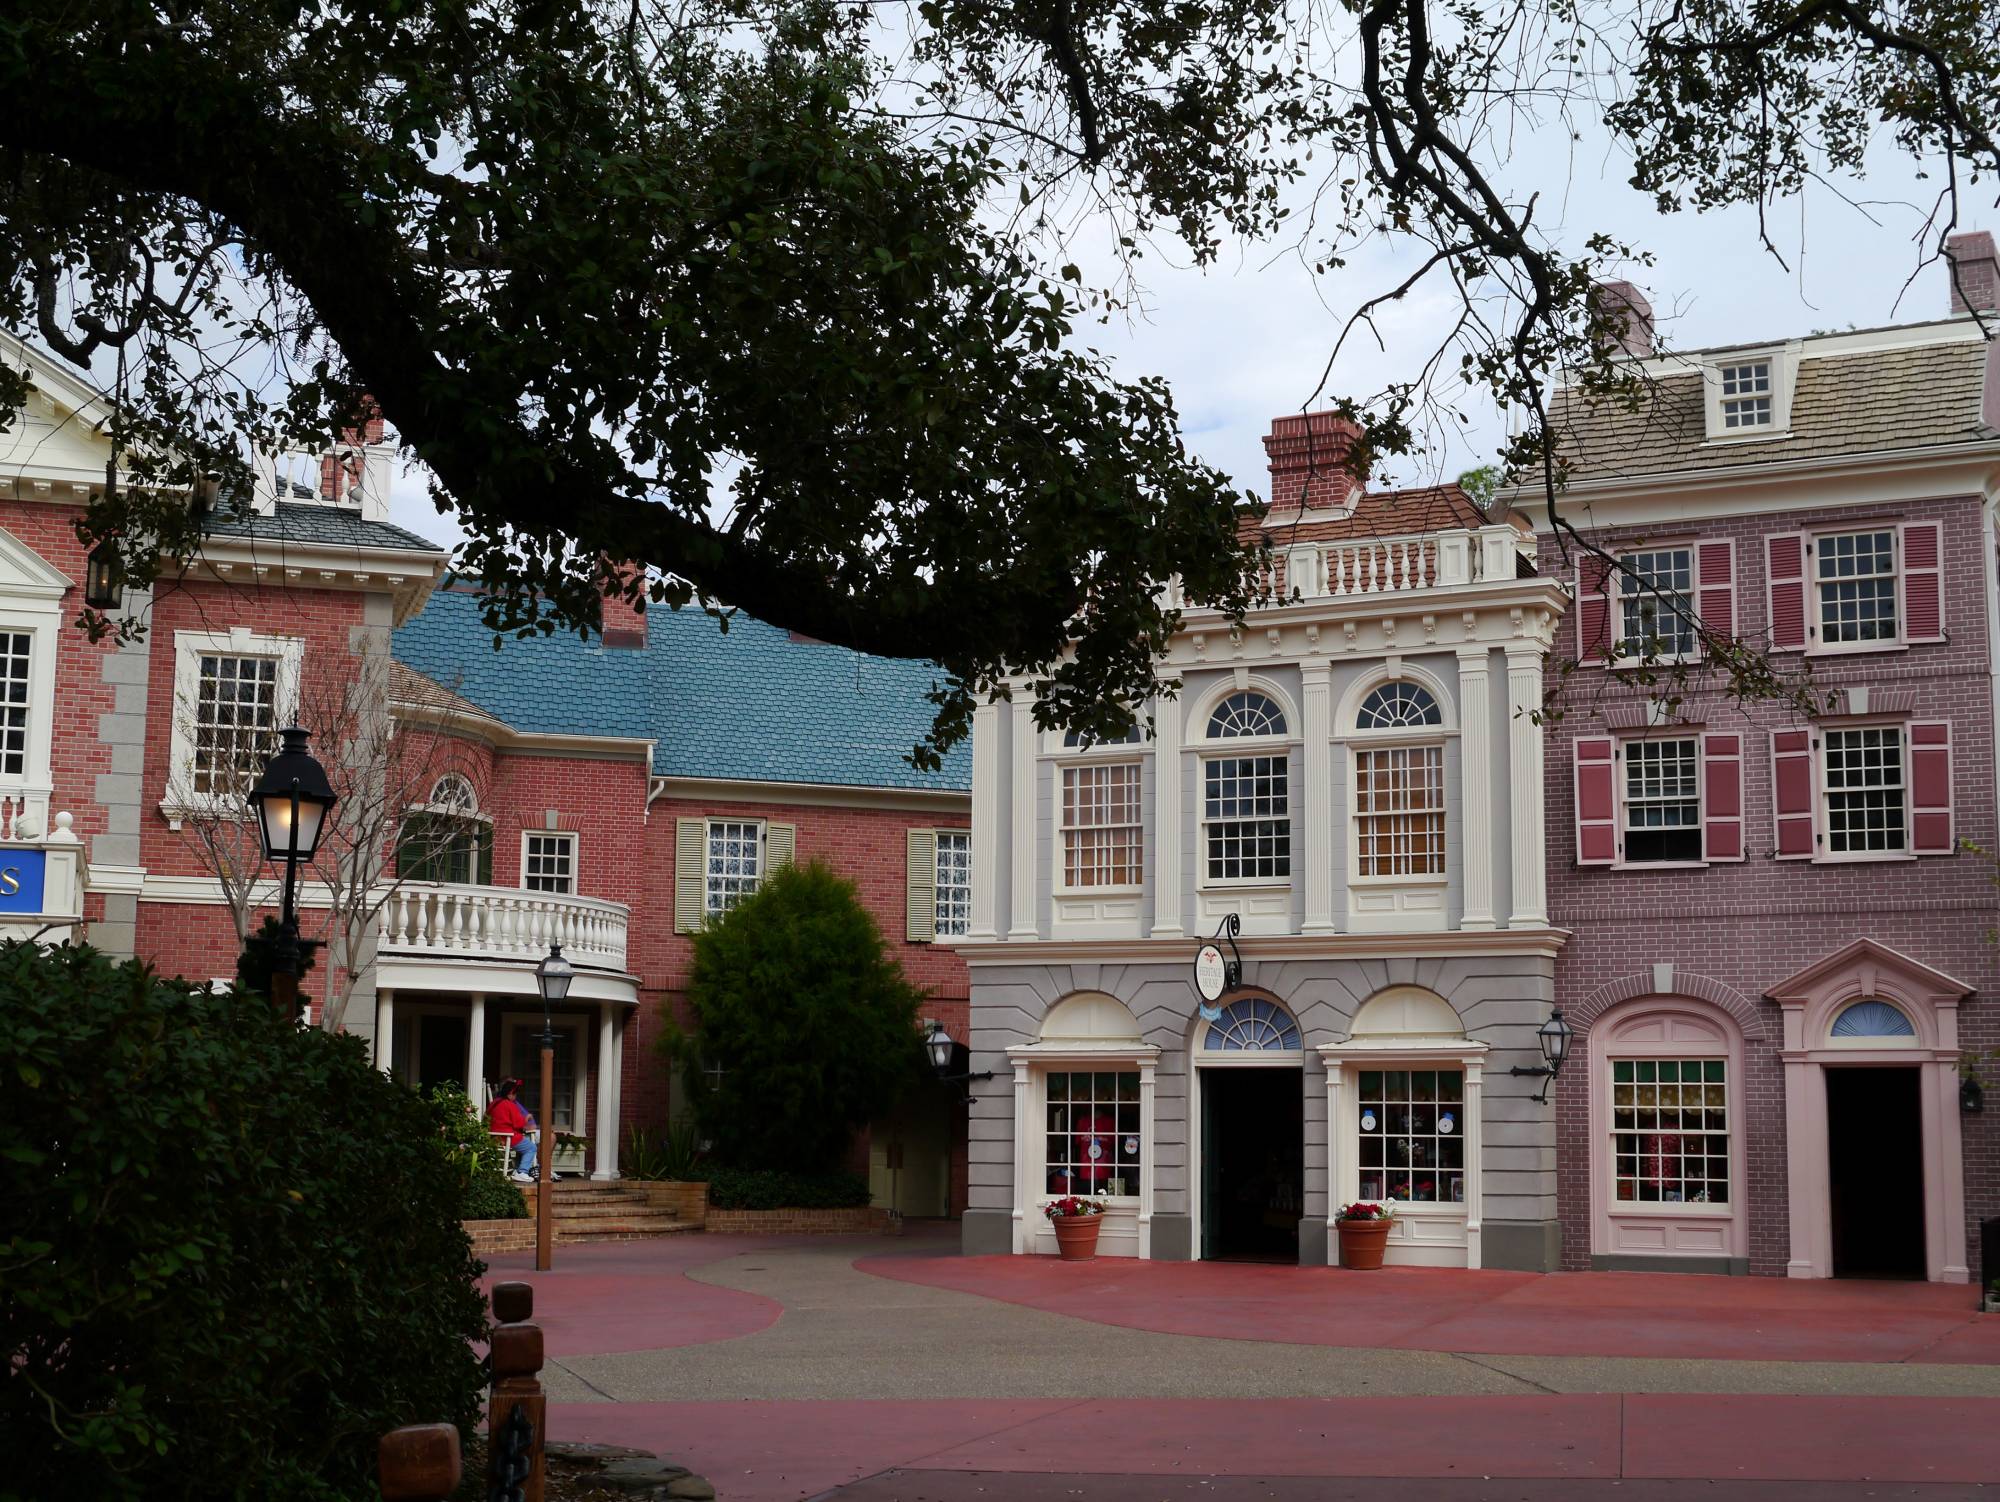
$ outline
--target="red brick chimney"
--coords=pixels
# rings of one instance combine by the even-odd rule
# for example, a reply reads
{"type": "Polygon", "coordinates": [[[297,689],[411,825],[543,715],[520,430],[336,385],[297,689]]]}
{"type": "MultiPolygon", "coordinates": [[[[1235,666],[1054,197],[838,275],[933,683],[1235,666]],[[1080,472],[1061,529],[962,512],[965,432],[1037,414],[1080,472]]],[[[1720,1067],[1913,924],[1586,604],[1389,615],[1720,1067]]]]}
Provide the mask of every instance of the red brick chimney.
{"type": "Polygon", "coordinates": [[[1996,254],[1994,235],[1985,231],[1955,233],[1948,238],[1945,252],[1950,272],[1950,310],[1953,315],[2000,310],[2000,254],[1996,254]]]}
{"type": "Polygon", "coordinates": [[[619,581],[635,574],[643,580],[644,569],[639,565],[606,562],[606,576],[601,585],[601,639],[607,649],[631,650],[644,649],[647,644],[647,620],[643,596],[636,607],[618,588],[619,581]]]}
{"type": "Polygon", "coordinates": [[[1624,355],[1639,358],[1649,357],[1654,350],[1655,316],[1649,301],[1634,284],[1623,280],[1599,283],[1593,288],[1593,301],[1598,308],[1619,326],[1612,338],[1624,355]]]}
{"type": "Polygon", "coordinates": [[[320,490],[322,498],[329,501],[338,501],[365,478],[366,449],[383,443],[385,435],[385,420],[379,408],[369,399],[364,399],[369,414],[359,427],[350,426],[340,430],[333,447],[321,457],[320,490]]]}
{"type": "Polygon", "coordinates": [[[1362,432],[1354,422],[1329,411],[1275,418],[1265,441],[1271,480],[1270,506],[1272,510],[1349,510],[1354,494],[1365,484],[1366,473],[1356,473],[1356,446],[1362,432]]]}

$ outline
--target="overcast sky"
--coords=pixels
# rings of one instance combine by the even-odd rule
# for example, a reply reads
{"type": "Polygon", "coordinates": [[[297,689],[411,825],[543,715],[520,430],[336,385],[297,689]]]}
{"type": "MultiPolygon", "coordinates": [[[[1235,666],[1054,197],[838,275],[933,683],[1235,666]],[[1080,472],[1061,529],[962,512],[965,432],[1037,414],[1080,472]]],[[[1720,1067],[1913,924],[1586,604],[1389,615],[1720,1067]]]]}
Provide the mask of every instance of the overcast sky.
{"type": "MultiPolygon", "coordinates": [[[[1934,192],[1891,152],[1879,153],[1869,180],[1816,189],[1772,215],[1771,231],[1791,269],[1760,249],[1753,211],[1661,216],[1647,196],[1626,187],[1627,168],[1601,151],[1571,167],[1568,138],[1557,130],[1520,142],[1507,165],[1512,189],[1539,192],[1536,221],[1563,244],[1576,245],[1597,229],[1652,251],[1657,264],[1630,272],[1653,302],[1664,337],[1682,349],[1941,317],[1949,310],[1944,266],[1930,265],[1903,291],[1923,252],[1914,240],[1934,192]],[[1842,202],[1841,194],[1869,205],[1865,211],[1842,202]]],[[[1238,247],[1207,272],[1175,267],[1156,254],[1144,262],[1149,308],[1143,319],[1082,326],[1078,340],[1107,354],[1127,377],[1158,373],[1169,381],[1193,450],[1260,495],[1267,479],[1261,440],[1273,416],[1300,410],[1317,384],[1343,320],[1356,304],[1395,285],[1414,263],[1387,246],[1320,277],[1296,255],[1269,245],[1238,247]]],[[[1449,322],[1443,282],[1378,317],[1388,348],[1351,339],[1334,374],[1332,388],[1360,396],[1413,376],[1449,322]]],[[[1413,483],[1451,476],[1492,457],[1503,424],[1499,413],[1482,407],[1462,442],[1390,478],[1413,483]]],[[[455,543],[459,529],[433,510],[417,475],[399,480],[395,519],[442,544],[455,543]]],[[[1964,228],[2000,227],[1990,206],[1964,228]]]]}

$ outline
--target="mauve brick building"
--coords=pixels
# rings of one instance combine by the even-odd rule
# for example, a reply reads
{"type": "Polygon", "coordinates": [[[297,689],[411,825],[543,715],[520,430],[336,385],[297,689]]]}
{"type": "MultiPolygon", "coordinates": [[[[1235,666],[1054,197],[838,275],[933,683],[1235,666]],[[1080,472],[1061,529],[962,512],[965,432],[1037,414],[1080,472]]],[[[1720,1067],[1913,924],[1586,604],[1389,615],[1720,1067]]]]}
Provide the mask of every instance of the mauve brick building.
{"type": "MultiPolygon", "coordinates": [[[[1629,288],[1628,348],[1652,380],[1640,411],[1597,408],[1558,392],[1555,407],[1572,470],[1561,516],[1621,561],[1620,572],[1544,533],[1539,566],[1577,588],[1558,655],[1571,661],[1546,735],[1549,921],[1570,934],[1556,965],[1556,997],[1578,1037],[1556,1088],[1562,1265],[1746,1272],[1800,1277],[1895,1275],[1964,1282],[1979,1263],[1978,1222],[2000,1213],[2000,1127],[1961,1105],[1960,1054],[2000,1044],[1992,862],[1962,843],[1996,849],[1996,482],[2000,482],[2000,362],[1957,293],[1948,320],[1653,357],[1645,303],[1629,288]],[[1609,671],[1650,636],[1663,654],[1700,658],[1704,631],[1741,636],[1831,701],[1810,721],[1771,699],[1735,702],[1699,667],[1684,702],[1670,708],[1609,671]]],[[[1993,241],[1960,236],[1961,284],[1993,307],[1993,241]]]]}

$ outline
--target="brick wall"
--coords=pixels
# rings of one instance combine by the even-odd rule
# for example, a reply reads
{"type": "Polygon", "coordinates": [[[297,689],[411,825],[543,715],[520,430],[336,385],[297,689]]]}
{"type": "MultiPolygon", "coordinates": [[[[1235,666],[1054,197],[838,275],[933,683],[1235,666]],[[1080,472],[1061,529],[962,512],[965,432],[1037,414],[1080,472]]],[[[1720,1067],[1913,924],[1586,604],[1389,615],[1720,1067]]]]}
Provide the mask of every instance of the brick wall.
{"type": "MultiPolygon", "coordinates": [[[[1755,1273],[1780,1274],[1789,1255],[1785,1112],[1778,1009],[1763,992],[1861,936],[1869,937],[1975,987],[1958,1014],[1965,1048],[2000,1045],[2000,959],[1990,938],[1995,904],[1992,864],[1970,853],[1887,863],[1832,865],[1775,860],[1770,732],[1791,719],[1776,703],[1730,704],[1711,691],[1696,694],[1690,717],[1743,736],[1746,860],[1698,869],[1625,870],[1577,865],[1572,743],[1581,734],[1601,735],[1641,693],[1608,686],[1603,671],[1585,666],[1562,689],[1563,718],[1547,731],[1548,888],[1552,923],[1573,933],[1557,963],[1557,1000],[1581,1032],[1603,1007],[1590,999],[1603,987],[1667,961],[1677,967],[1676,991],[1701,985],[1743,1017],[1747,1119],[1739,1125],[1746,1147],[1750,1262],[1755,1273]]],[[[1738,630],[1754,640],[1767,628],[1764,535],[1819,526],[1936,519],[1942,523],[1946,641],[1897,651],[1811,659],[1818,685],[1915,688],[1919,717],[1951,721],[1956,836],[1998,849],[1979,500],[1944,498],[1865,511],[1852,507],[1701,521],[1697,537],[1736,539],[1738,630]]],[[[1558,1173],[1565,1267],[1588,1267],[1591,1250],[1587,1068],[1566,1071],[1555,1092],[1560,1147],[1558,1173]]],[[[1991,1115],[1963,1117],[1969,1238],[1976,1259],[1978,1220],[2000,1213],[2000,1122],[1991,1115]]],[[[1543,541],[1543,572],[1574,579],[1554,542],[1543,541]]],[[[1639,540],[1639,533],[1593,533],[1613,545],[1639,540]]],[[[1669,541],[1690,534],[1653,527],[1645,540],[1669,541]]],[[[1562,638],[1562,656],[1575,654],[1573,628],[1562,638]]],[[[1796,652],[1777,661],[1797,666],[1796,652]]]]}

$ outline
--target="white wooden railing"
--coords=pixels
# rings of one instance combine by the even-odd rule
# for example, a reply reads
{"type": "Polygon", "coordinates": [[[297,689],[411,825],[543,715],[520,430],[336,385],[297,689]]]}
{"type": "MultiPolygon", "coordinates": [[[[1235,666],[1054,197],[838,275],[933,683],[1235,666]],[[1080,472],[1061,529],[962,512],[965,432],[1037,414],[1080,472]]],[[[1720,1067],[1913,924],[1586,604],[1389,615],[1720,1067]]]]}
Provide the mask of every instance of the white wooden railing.
{"type": "Polygon", "coordinates": [[[473,959],[540,960],[554,943],[578,966],[625,970],[630,909],[625,904],[595,899],[476,885],[404,882],[385,903],[381,947],[384,952],[473,959]]]}
{"type": "MultiPolygon", "coordinates": [[[[1303,543],[1280,549],[1274,586],[1282,599],[1339,599],[1445,588],[1516,577],[1519,558],[1534,559],[1535,539],[1511,526],[1494,525],[1481,528],[1303,543]]],[[[1177,577],[1161,593],[1162,604],[1177,608],[1185,603],[1177,577]]]]}

